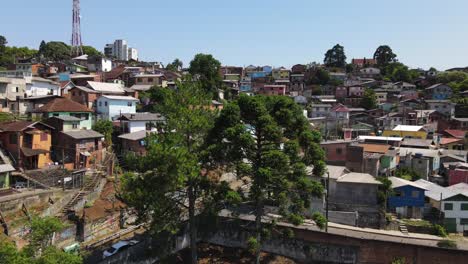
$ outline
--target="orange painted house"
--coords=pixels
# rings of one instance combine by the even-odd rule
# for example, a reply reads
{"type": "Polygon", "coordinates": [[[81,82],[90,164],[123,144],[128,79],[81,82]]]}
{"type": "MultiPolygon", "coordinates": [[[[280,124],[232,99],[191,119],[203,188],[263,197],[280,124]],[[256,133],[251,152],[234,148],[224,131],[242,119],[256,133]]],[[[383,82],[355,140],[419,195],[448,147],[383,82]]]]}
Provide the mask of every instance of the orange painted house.
{"type": "Polygon", "coordinates": [[[1,147],[8,152],[10,157],[13,157],[16,168],[29,169],[40,169],[45,167],[52,163],[50,156],[50,152],[52,144],[51,131],[53,128],[46,124],[40,122],[22,121],[15,121],[11,122],[0,123],[0,137],[1,147]]]}

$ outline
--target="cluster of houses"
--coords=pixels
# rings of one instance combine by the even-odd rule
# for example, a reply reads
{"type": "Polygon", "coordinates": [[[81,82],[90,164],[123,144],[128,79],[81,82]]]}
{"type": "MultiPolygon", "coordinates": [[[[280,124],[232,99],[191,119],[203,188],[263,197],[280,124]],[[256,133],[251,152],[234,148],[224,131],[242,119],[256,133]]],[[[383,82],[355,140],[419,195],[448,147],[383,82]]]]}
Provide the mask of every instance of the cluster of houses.
{"type": "Polygon", "coordinates": [[[92,129],[98,120],[112,121],[118,142],[120,154],[134,153],[142,155],[146,152],[144,140],[147,134],[155,131],[157,122],[164,122],[164,118],[160,114],[137,112],[137,105],[149,103],[139,99],[139,93],[147,91],[153,86],[169,87],[182,77],[179,73],[166,71],[157,64],[146,63],[142,65],[115,64],[104,57],[92,57],[84,55],[73,59],[67,63],[52,63],[44,64],[20,60],[7,71],[0,72],[0,96],[1,112],[6,113],[9,121],[0,122],[0,191],[15,188],[15,183],[29,180],[28,172],[60,167],[70,170],[83,170],[99,166],[103,160],[106,150],[105,136],[92,129]]]}
{"type": "MultiPolygon", "coordinates": [[[[382,81],[381,74],[374,60],[353,59],[355,69],[352,73],[328,72],[337,85],[318,85],[311,85],[309,80],[318,65],[295,65],[290,69],[267,66],[220,67],[220,76],[225,87],[232,90],[234,95],[239,93],[289,96],[304,107],[304,112],[314,129],[320,130],[324,138],[321,146],[325,152],[328,166],[328,202],[331,220],[355,225],[381,227],[382,204],[377,197],[382,184],[377,177],[386,177],[391,181],[393,190],[386,201],[386,210],[403,218],[426,218],[438,211],[438,219],[444,223],[448,231],[457,232],[468,230],[468,166],[467,159],[468,139],[468,118],[451,99],[453,91],[447,84],[428,84],[426,77],[434,76],[435,72],[422,72],[416,83],[382,81]],[[366,89],[374,90],[377,102],[376,109],[364,109],[362,103],[366,89]],[[401,170],[415,172],[420,180],[414,181],[396,177],[401,170]]],[[[31,170],[37,170],[59,165],[71,170],[91,168],[102,161],[105,147],[104,135],[93,130],[93,125],[99,120],[112,121],[115,129],[119,154],[146,154],[145,139],[149,133],[157,132],[157,124],[166,120],[160,114],[137,111],[137,105],[149,104],[148,99],[139,97],[153,86],[174,87],[185,72],[174,72],[163,69],[159,63],[119,63],[100,56],[83,55],[66,64],[57,62],[44,64],[21,60],[7,71],[0,73],[0,97],[1,111],[15,114],[19,120],[0,123],[0,188],[11,188],[10,174],[31,170]]],[[[222,102],[213,101],[213,108],[222,108],[222,102]]]]}

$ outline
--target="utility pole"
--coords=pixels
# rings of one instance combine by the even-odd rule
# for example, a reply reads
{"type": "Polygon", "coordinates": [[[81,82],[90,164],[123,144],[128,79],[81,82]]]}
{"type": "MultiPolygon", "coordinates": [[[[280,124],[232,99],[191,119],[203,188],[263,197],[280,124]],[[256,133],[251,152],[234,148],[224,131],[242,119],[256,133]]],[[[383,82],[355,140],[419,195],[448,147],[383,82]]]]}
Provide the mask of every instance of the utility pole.
{"type": "Polygon", "coordinates": [[[329,186],[330,178],[330,174],[327,170],[327,175],[326,192],[326,218],[327,222],[326,223],[325,230],[328,234],[328,228],[329,206],[329,186]]]}

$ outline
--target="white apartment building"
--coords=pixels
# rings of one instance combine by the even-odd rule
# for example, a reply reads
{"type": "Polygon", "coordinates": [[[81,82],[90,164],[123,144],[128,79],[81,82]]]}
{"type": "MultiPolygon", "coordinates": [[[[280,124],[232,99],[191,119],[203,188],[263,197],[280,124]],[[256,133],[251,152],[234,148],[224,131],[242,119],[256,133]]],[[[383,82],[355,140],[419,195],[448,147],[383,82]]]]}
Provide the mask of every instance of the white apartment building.
{"type": "Polygon", "coordinates": [[[128,48],[128,60],[133,60],[138,61],[138,50],[134,48],[128,48]]]}

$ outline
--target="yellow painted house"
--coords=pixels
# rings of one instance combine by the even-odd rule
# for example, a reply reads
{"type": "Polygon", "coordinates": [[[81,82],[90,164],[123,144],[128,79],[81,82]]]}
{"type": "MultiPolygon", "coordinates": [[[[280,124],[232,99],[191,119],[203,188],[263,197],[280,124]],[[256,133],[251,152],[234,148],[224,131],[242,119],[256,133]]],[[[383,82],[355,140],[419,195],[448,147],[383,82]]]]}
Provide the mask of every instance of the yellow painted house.
{"type": "Polygon", "coordinates": [[[400,125],[399,125],[392,130],[386,130],[383,132],[383,136],[386,137],[395,137],[408,138],[423,139],[427,139],[428,133],[424,128],[423,126],[400,125]]]}

